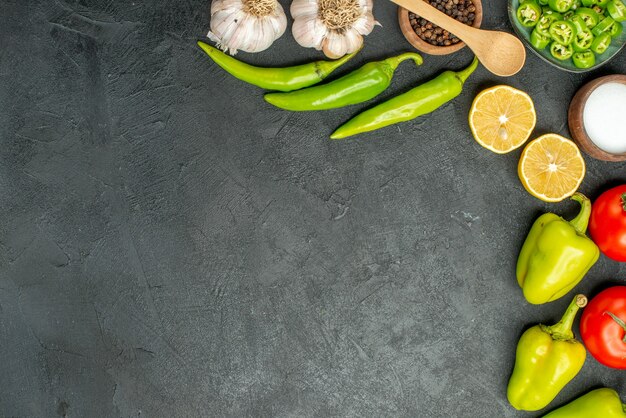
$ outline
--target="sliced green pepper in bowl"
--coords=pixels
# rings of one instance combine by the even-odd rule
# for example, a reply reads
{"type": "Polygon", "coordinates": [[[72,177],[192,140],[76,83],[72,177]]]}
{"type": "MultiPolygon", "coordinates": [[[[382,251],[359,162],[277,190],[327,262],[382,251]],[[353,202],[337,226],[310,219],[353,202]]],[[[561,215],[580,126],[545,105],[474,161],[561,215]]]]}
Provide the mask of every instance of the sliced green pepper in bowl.
{"type": "Polygon", "coordinates": [[[596,36],[592,43],[590,47],[591,51],[597,54],[603,54],[607,50],[611,43],[612,39],[609,33],[601,33],[600,35],[596,36]]]}
{"type": "Polygon", "coordinates": [[[572,57],[573,53],[573,49],[571,45],[564,45],[555,41],[550,44],[550,52],[552,56],[558,60],[564,61],[572,57]]]}
{"type": "Polygon", "coordinates": [[[607,5],[606,9],[610,16],[617,22],[621,22],[626,20],[626,5],[620,0],[611,0],[607,5]]]}
{"type": "Polygon", "coordinates": [[[595,59],[595,55],[592,51],[586,50],[588,51],[576,52],[572,55],[572,60],[574,64],[578,68],[584,69],[586,68],[590,68],[594,66],[596,61],[595,59]]]}
{"type": "Polygon", "coordinates": [[[574,40],[575,35],[577,31],[573,23],[564,20],[560,20],[551,24],[549,30],[549,34],[552,39],[556,42],[563,45],[570,45],[574,40]]]}
{"type": "Polygon", "coordinates": [[[535,0],[528,0],[520,5],[517,11],[517,16],[518,20],[523,26],[528,27],[533,27],[538,23],[539,19],[542,14],[542,9],[539,5],[535,0]]]}

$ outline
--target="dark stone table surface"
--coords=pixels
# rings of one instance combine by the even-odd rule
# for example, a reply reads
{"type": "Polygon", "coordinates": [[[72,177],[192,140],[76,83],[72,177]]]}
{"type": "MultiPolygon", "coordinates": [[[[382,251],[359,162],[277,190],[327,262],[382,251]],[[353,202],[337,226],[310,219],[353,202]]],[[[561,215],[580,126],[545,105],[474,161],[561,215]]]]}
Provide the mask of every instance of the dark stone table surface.
{"type": "MultiPolygon", "coordinates": [[[[331,416],[396,417],[536,417],[539,413],[518,413],[507,403],[506,392],[517,340],[526,325],[557,320],[572,296],[541,306],[530,306],[523,298],[514,276],[517,254],[533,220],[545,210],[572,217],[575,203],[546,204],[528,195],[519,182],[516,171],[520,150],[499,156],[480,147],[468,133],[467,114],[473,97],[484,87],[505,83],[531,93],[539,113],[535,134],[553,132],[569,135],[565,116],[570,99],[582,84],[601,75],[626,71],[626,52],[598,71],[578,76],[554,69],[529,53],[526,67],[515,77],[499,78],[479,67],[461,96],[430,115],[354,139],[332,142],[327,137],[336,127],[370,103],[329,112],[291,114],[264,103],[261,90],[234,79],[211,62],[194,44],[209,30],[208,1],[0,0],[0,417],[316,417],[331,416]]],[[[375,15],[382,24],[367,37],[364,50],[340,74],[367,61],[411,50],[399,30],[394,4],[376,0],[375,15]]],[[[444,69],[460,69],[472,60],[468,48],[451,56],[426,56],[422,68],[403,63],[381,101],[428,79],[444,69]]],[[[589,354],[584,368],[551,405],[551,409],[597,386],[611,386],[626,396],[626,373],[602,367],[589,354]]],[[[240,59],[260,65],[281,66],[322,58],[319,52],[297,46],[289,30],[269,50],[255,55],[240,53],[240,59]]],[[[601,162],[585,156],[588,171],[581,190],[593,198],[610,185],[626,180],[626,164],[601,162]]],[[[626,269],[603,256],[577,288],[590,296],[611,282],[624,282],[626,269]]],[[[486,0],[483,27],[511,31],[504,0],[486,0]]]]}

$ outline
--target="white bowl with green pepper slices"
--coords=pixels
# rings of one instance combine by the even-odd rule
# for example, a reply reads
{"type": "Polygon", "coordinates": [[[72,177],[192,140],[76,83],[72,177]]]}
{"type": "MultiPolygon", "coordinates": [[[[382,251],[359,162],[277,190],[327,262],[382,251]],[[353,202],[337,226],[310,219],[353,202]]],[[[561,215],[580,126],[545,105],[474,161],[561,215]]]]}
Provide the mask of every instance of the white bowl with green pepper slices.
{"type": "Polygon", "coordinates": [[[626,20],[626,0],[509,0],[509,16],[512,26],[519,37],[528,44],[530,49],[552,65],[564,70],[574,72],[583,72],[595,69],[606,63],[618,53],[626,44],[626,31],[624,27],[626,20]]]}

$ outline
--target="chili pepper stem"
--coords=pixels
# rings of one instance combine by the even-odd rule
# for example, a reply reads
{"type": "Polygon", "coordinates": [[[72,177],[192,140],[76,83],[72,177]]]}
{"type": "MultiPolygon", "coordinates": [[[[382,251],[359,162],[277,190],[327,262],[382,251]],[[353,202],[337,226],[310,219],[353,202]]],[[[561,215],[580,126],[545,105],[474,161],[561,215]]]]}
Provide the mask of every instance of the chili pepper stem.
{"type": "Polygon", "coordinates": [[[412,59],[417,67],[423,63],[423,58],[419,54],[412,52],[407,52],[409,53],[404,53],[397,56],[391,57],[384,60],[391,68],[395,70],[399,64],[406,60],[412,59]]]}
{"type": "Polygon", "coordinates": [[[572,195],[571,199],[576,201],[581,204],[581,209],[577,216],[569,222],[576,230],[579,234],[584,235],[586,231],[588,225],[589,219],[591,212],[591,201],[581,193],[577,192],[572,195]]]}
{"type": "Polygon", "coordinates": [[[338,59],[330,61],[318,61],[316,66],[316,70],[319,76],[323,78],[327,77],[331,73],[339,67],[348,61],[358,53],[359,53],[362,47],[352,53],[344,55],[344,56],[338,59]]]}
{"type": "Polygon", "coordinates": [[[456,72],[455,76],[463,83],[467,80],[470,75],[474,72],[477,67],[479,62],[476,56],[475,56],[472,62],[468,67],[463,70],[456,72]]]}
{"type": "Polygon", "coordinates": [[[611,312],[607,311],[604,312],[609,315],[625,332],[625,334],[622,340],[625,344],[626,342],[626,323],[621,319],[611,312]]]}
{"type": "Polygon", "coordinates": [[[554,339],[565,340],[573,339],[574,335],[572,331],[572,326],[578,310],[587,305],[587,297],[581,294],[577,294],[569,305],[561,319],[557,324],[550,326],[542,326],[542,329],[552,335],[554,339]]]}

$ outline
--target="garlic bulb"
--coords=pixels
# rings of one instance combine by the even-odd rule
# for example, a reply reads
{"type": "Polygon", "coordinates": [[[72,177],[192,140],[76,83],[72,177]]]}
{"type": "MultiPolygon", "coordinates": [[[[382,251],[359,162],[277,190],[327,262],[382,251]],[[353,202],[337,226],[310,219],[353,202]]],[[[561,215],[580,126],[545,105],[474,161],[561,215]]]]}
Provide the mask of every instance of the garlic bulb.
{"type": "Polygon", "coordinates": [[[234,55],[239,50],[247,52],[258,52],[266,49],[285,32],[287,21],[284,10],[277,0],[213,0],[211,7],[211,15],[210,30],[208,34],[209,39],[217,43],[218,47],[234,55]]]}
{"type": "Polygon", "coordinates": [[[372,13],[373,5],[373,0],[293,0],[290,10],[294,21],[292,29],[294,38],[301,46],[321,49],[328,58],[337,58],[357,50],[363,45],[363,35],[368,35],[376,24],[380,25],[374,18],[372,13]]]}

